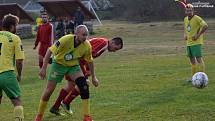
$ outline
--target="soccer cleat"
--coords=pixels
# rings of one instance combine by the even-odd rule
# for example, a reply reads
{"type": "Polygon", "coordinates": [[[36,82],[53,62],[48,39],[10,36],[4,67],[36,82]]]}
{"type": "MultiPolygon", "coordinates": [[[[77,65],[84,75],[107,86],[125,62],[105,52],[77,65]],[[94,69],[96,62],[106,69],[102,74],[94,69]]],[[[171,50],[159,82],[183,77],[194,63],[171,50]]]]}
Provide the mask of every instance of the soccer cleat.
{"type": "Polygon", "coordinates": [[[73,112],[70,108],[70,105],[68,105],[64,103],[63,102],[62,100],[61,105],[62,109],[63,108],[65,112],[71,115],[73,114],[73,112]]]}
{"type": "Polygon", "coordinates": [[[190,79],[186,81],[188,82],[186,83],[192,83],[192,80],[190,79]]]}
{"type": "Polygon", "coordinates": [[[53,106],[49,111],[53,114],[57,115],[58,116],[64,116],[66,114],[60,113],[60,110],[59,109],[55,109],[53,106]]]}
{"type": "Polygon", "coordinates": [[[34,120],[35,121],[42,121],[42,115],[41,114],[37,114],[34,120]]]}
{"type": "Polygon", "coordinates": [[[15,121],[24,121],[24,119],[19,117],[17,117],[16,116],[15,121]]]}
{"type": "Polygon", "coordinates": [[[84,116],[84,120],[82,121],[93,121],[91,117],[92,116],[87,115],[89,116],[84,116]]]}

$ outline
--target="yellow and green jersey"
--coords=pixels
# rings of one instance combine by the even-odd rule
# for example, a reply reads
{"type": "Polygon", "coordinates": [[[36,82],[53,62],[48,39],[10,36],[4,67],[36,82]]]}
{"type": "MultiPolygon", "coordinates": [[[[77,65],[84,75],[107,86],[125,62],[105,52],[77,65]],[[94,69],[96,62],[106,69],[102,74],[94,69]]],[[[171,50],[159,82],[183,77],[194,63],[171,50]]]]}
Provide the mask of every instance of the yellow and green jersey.
{"type": "Polygon", "coordinates": [[[18,59],[24,59],[24,53],[21,41],[19,37],[18,36],[7,31],[0,31],[0,73],[11,70],[15,70],[15,60],[18,59]]]}
{"type": "Polygon", "coordinates": [[[72,66],[79,65],[79,59],[82,58],[86,59],[86,61],[91,62],[93,61],[92,55],[91,54],[92,52],[90,43],[87,40],[76,47],[75,46],[74,44],[75,36],[71,34],[64,36],[61,38],[54,44],[49,48],[52,53],[53,53],[54,57],[54,61],[58,63],[59,64],[66,66],[72,66]]]}
{"type": "Polygon", "coordinates": [[[196,15],[194,15],[191,20],[188,20],[188,16],[184,18],[184,30],[187,37],[187,46],[197,45],[199,44],[203,44],[203,34],[195,41],[192,40],[192,37],[196,35],[200,30],[201,32],[202,27],[208,24],[200,17],[196,15]]]}

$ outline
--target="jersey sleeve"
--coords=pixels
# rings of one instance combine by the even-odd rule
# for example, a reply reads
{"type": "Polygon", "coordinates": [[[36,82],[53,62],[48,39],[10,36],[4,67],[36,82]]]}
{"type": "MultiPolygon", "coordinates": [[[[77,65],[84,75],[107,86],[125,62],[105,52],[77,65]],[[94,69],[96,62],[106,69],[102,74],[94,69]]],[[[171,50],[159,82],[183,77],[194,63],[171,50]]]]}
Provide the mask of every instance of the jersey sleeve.
{"type": "Polygon", "coordinates": [[[24,59],[25,58],[24,53],[24,51],[22,43],[20,38],[18,36],[15,40],[15,44],[14,42],[15,48],[15,59],[24,59]]]}
{"type": "Polygon", "coordinates": [[[66,44],[66,40],[72,39],[71,38],[71,36],[67,35],[68,36],[64,36],[54,43],[49,49],[51,51],[53,55],[56,55],[58,53],[59,49],[64,48],[62,47],[66,46],[67,42],[66,44]]]}
{"type": "Polygon", "coordinates": [[[90,44],[88,42],[88,47],[86,52],[83,58],[85,59],[83,60],[86,60],[88,62],[92,62],[93,60],[92,53],[92,49],[90,44]]]}
{"type": "Polygon", "coordinates": [[[202,18],[198,16],[198,21],[201,27],[206,26],[207,26],[207,24],[202,18]]]}
{"type": "Polygon", "coordinates": [[[62,44],[59,40],[55,42],[49,49],[52,53],[53,55],[57,55],[59,49],[62,45],[62,44]]]}

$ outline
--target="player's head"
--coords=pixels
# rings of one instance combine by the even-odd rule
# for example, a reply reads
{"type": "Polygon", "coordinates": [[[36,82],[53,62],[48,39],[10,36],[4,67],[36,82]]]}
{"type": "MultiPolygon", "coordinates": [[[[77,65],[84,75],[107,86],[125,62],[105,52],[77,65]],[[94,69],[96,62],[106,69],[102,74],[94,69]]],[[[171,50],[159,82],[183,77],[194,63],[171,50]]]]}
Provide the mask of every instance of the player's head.
{"type": "Polygon", "coordinates": [[[187,4],[185,10],[185,14],[190,17],[194,15],[194,8],[192,4],[187,4]]]}
{"type": "Polygon", "coordinates": [[[43,23],[47,23],[48,21],[48,15],[46,14],[41,14],[42,21],[43,23]]]}
{"type": "Polygon", "coordinates": [[[122,38],[118,37],[117,37],[113,38],[113,39],[109,41],[108,46],[108,51],[110,52],[114,52],[123,48],[123,42],[122,38]]]}
{"type": "Polygon", "coordinates": [[[79,42],[84,42],[87,38],[89,33],[87,27],[84,25],[80,25],[76,27],[75,32],[76,37],[79,42]]]}
{"type": "Polygon", "coordinates": [[[10,14],[6,14],[8,15],[5,15],[2,21],[2,29],[6,31],[8,31],[15,34],[16,32],[16,26],[17,26],[19,22],[19,18],[17,16],[10,14]]]}

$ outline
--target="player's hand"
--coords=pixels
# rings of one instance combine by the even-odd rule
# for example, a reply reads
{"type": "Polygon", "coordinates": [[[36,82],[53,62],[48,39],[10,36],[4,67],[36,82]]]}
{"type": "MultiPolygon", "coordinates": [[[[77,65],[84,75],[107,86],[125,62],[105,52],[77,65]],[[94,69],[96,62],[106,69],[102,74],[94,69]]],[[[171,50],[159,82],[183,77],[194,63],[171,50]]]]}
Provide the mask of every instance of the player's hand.
{"type": "Polygon", "coordinates": [[[185,40],[187,40],[187,36],[185,34],[184,39],[185,40]]]}
{"type": "Polygon", "coordinates": [[[191,38],[193,39],[191,40],[196,41],[199,37],[199,35],[197,34],[191,38]]]}
{"type": "Polygon", "coordinates": [[[98,87],[99,83],[99,80],[95,77],[93,77],[92,80],[92,84],[96,87],[98,87]]]}
{"type": "Polygon", "coordinates": [[[87,84],[90,85],[91,83],[89,79],[86,79],[87,84]]]}
{"type": "Polygon", "coordinates": [[[34,51],[37,47],[38,46],[34,46],[33,50],[34,48],[34,51]]]}
{"type": "Polygon", "coordinates": [[[21,80],[21,76],[17,75],[17,79],[19,83],[21,80]]]}
{"type": "Polygon", "coordinates": [[[43,81],[45,79],[46,75],[46,69],[42,68],[41,67],[39,74],[40,77],[43,81]]]}

